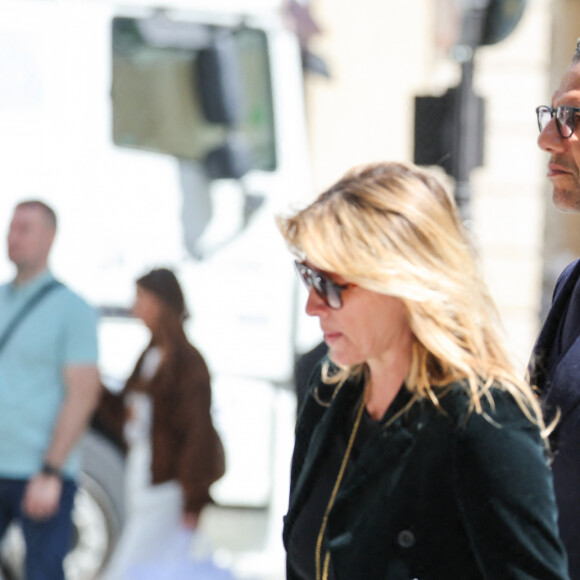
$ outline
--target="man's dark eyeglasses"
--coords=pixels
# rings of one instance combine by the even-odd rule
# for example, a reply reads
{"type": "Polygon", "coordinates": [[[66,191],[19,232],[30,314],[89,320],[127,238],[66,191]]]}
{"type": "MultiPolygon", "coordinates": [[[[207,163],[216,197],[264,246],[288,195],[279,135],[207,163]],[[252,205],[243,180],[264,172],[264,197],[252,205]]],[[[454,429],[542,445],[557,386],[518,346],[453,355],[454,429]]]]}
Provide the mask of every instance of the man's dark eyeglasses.
{"type": "Polygon", "coordinates": [[[540,106],[536,108],[537,119],[540,132],[542,133],[553,117],[556,121],[556,126],[561,137],[567,139],[571,137],[575,128],[575,116],[580,113],[580,108],[566,105],[563,105],[556,108],[545,106],[540,106]]]}
{"type": "Polygon", "coordinates": [[[334,282],[323,273],[312,268],[301,262],[296,261],[295,266],[298,273],[308,290],[313,288],[319,297],[324,301],[326,305],[333,309],[340,309],[342,306],[342,299],[341,292],[354,284],[349,283],[341,285],[334,282]]]}

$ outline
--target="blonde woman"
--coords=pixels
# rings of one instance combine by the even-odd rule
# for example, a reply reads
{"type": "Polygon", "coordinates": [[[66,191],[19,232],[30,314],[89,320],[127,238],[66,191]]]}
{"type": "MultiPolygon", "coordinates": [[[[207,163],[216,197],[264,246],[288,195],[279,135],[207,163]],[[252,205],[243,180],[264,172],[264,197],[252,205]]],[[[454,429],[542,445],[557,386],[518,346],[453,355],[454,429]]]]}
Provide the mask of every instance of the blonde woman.
{"type": "Polygon", "coordinates": [[[311,379],[310,390],[300,412],[292,467],[290,504],[284,527],[288,580],[527,579],[567,579],[566,557],[557,533],[555,504],[541,412],[532,391],[513,368],[503,346],[497,314],[476,266],[472,250],[452,199],[434,177],[412,165],[385,162],[352,170],[304,210],[277,223],[297,261],[296,269],[309,290],[306,313],[318,317],[329,352],[311,379]]]}

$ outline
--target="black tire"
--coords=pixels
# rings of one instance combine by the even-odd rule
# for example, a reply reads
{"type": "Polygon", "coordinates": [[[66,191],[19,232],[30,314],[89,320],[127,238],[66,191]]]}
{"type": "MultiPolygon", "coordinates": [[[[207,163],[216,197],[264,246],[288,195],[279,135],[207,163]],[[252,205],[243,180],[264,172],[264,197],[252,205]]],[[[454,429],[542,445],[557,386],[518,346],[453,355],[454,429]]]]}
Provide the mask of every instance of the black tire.
{"type": "MultiPolygon", "coordinates": [[[[97,578],[107,562],[116,544],[124,522],[123,496],[124,488],[124,463],[123,456],[115,445],[102,435],[90,430],[82,443],[83,463],[83,471],[80,477],[73,516],[75,533],[72,542],[72,548],[65,561],[66,580],[92,580],[97,578]]],[[[22,578],[22,565],[24,554],[24,545],[21,533],[18,527],[13,525],[8,532],[2,547],[2,569],[7,580],[18,580],[22,578]]]]}

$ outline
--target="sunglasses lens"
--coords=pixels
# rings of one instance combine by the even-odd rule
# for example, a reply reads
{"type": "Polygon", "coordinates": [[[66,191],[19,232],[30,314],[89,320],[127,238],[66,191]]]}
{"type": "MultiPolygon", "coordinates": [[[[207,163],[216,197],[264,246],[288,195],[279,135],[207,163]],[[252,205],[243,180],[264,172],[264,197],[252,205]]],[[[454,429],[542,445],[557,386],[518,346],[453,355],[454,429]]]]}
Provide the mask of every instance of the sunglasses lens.
{"type": "Polygon", "coordinates": [[[315,272],[313,275],[314,283],[313,285],[316,292],[330,308],[336,309],[340,309],[342,305],[341,291],[340,287],[320,273],[315,272]]]}
{"type": "Polygon", "coordinates": [[[342,301],[339,287],[321,273],[313,270],[307,266],[297,262],[295,265],[301,279],[309,290],[313,288],[318,295],[325,303],[329,308],[338,309],[342,306],[342,301]]]}
{"type": "Polygon", "coordinates": [[[326,302],[331,308],[336,309],[341,308],[342,304],[341,292],[339,288],[332,282],[328,281],[326,285],[326,302]]]}
{"type": "Polygon", "coordinates": [[[325,278],[321,273],[312,272],[313,283],[313,287],[317,293],[328,306],[332,307],[329,298],[329,288],[330,284],[327,278],[325,278]]]}

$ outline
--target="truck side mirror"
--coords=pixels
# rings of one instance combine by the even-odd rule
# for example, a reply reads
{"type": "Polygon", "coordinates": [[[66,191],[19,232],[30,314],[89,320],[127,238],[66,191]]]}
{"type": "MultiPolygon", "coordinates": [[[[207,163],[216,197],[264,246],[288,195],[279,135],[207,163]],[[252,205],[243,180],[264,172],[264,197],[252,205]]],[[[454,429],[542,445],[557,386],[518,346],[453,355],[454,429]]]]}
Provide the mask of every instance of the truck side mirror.
{"type": "Polygon", "coordinates": [[[243,135],[239,135],[234,133],[230,133],[223,144],[209,152],[205,160],[205,166],[208,176],[212,179],[238,179],[244,176],[252,167],[252,162],[251,149],[243,135]]]}
{"type": "Polygon", "coordinates": [[[219,124],[235,125],[242,119],[244,107],[243,96],[243,89],[240,66],[238,60],[238,54],[231,31],[220,31],[215,33],[210,45],[200,51],[197,60],[197,76],[203,113],[208,122],[219,124]]]}

